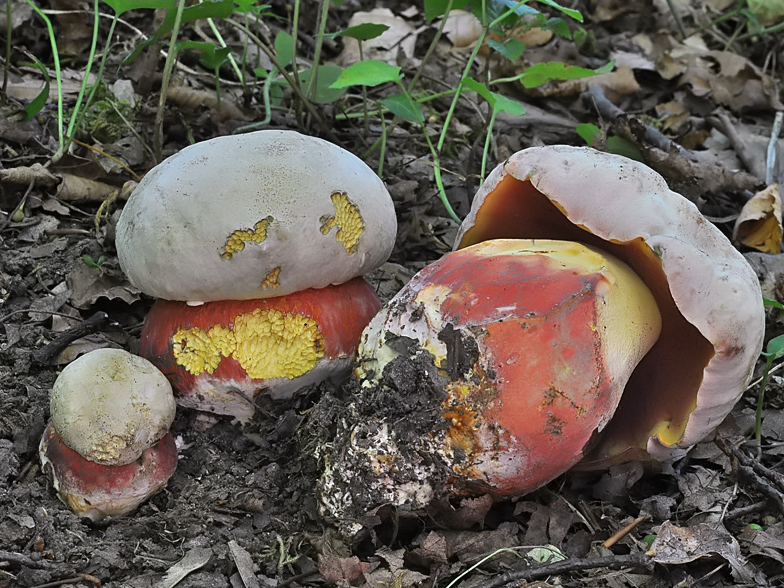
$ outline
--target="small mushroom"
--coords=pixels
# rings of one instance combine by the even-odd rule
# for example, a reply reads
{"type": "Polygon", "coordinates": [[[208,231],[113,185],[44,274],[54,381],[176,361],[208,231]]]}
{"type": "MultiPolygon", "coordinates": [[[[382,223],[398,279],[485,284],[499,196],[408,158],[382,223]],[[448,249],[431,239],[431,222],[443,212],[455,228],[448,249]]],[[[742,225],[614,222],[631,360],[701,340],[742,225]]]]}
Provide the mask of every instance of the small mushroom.
{"type": "Polygon", "coordinates": [[[250,300],[209,302],[199,306],[190,306],[183,302],[158,300],[146,318],[140,341],[140,354],[158,366],[179,393],[178,403],[182,406],[231,415],[242,421],[248,420],[255,411],[254,399],[262,391],[274,399],[285,399],[304,386],[329,379],[340,380],[349,374],[362,330],[382,306],[372,287],[361,278],[355,278],[343,284],[316,289],[308,289],[281,297],[250,300]]]}
{"type": "Polygon", "coordinates": [[[364,162],[344,149],[323,140],[288,131],[267,130],[241,135],[221,137],[190,146],[155,167],[137,187],[123,210],[117,229],[118,258],[129,280],[147,294],[161,299],[146,319],[141,352],[171,378],[181,405],[235,416],[245,421],[253,413],[255,395],[264,392],[276,398],[287,398],[304,385],[346,375],[362,328],[381,305],[376,294],[358,277],[382,264],[390,255],[398,228],[392,201],[382,181],[364,162]],[[270,355],[258,356],[264,348],[273,350],[270,355]]]}
{"type": "Polygon", "coordinates": [[[747,386],[762,346],[765,322],[759,283],[752,269],[727,238],[700,214],[696,206],[668,188],[662,177],[638,162],[586,148],[553,146],[523,149],[493,171],[475,197],[470,212],[460,228],[455,247],[460,248],[491,239],[504,238],[558,239],[582,242],[608,252],[628,263],[653,292],[663,318],[660,338],[632,375],[615,415],[587,460],[597,465],[636,458],[675,459],[712,432],[731,410],[747,386]]]}
{"type": "Polygon", "coordinates": [[[165,485],[176,468],[177,456],[176,445],[168,432],[175,415],[176,406],[169,381],[149,361],[120,349],[97,349],[70,363],[55,381],[50,401],[51,422],[44,433],[39,449],[42,468],[51,475],[55,489],[63,502],[76,513],[94,520],[131,511],[165,485]]]}

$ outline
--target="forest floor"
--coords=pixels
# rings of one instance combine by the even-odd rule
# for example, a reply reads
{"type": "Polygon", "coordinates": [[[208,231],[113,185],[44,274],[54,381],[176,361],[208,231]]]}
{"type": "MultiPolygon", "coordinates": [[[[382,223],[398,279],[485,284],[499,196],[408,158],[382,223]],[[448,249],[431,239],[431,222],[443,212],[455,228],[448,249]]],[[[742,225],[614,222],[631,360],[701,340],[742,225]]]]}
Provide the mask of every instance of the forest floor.
{"type": "MultiPolygon", "coordinates": [[[[615,586],[784,586],[784,394],[775,373],[768,387],[762,429],[764,456],[757,462],[753,434],[758,386],[751,387],[719,430],[720,443],[705,441],[683,460],[654,471],[634,461],[605,471],[568,473],[526,497],[477,506],[472,518],[465,511],[451,523],[433,514],[380,510],[363,520],[365,531],[351,540],[320,515],[315,489],[320,463],[305,450],[316,431],[334,429],[332,404],[349,390],[329,384],[310,387],[289,403],[264,402],[250,423],[180,408],[172,428],[179,450],[178,469],[165,488],[132,514],[93,522],[76,517],[59,499],[39,464],[38,444],[49,417],[49,393],[61,368],[84,352],[107,346],[138,352],[140,328],[153,300],[132,287],[119,269],[113,232],[132,183],[154,166],[156,119],[167,45],[150,44],[128,65],[119,63],[163,22],[163,11],[135,10],[122,14],[104,72],[104,89],[74,135],[78,141],[55,163],[58,118],[51,44],[39,17],[26,2],[10,1],[12,56],[0,123],[0,385],[0,586],[160,587],[409,586],[615,586]],[[18,112],[40,94],[43,83],[32,54],[49,68],[52,99],[27,121],[18,112]],[[76,332],[87,324],[87,333],[53,354],[46,345],[76,332]],[[604,542],[632,522],[636,524],[617,542],[604,542]]],[[[564,17],[571,39],[539,30],[518,32],[526,51],[510,60],[481,49],[471,75],[510,79],[536,64],[558,62],[592,69],[614,61],[611,72],[588,78],[551,81],[532,88],[513,80],[492,89],[526,107],[524,116],[501,111],[496,118],[488,151],[488,171],[521,148],[554,144],[584,145],[587,131],[594,147],[635,156],[656,170],[729,237],[743,205],[774,178],[784,178],[784,140],[777,140],[778,165],[765,169],[784,70],[784,35],[749,35],[754,25],[732,0],[626,0],[576,0],[583,23],[564,17]],[[652,142],[645,125],[661,132],[652,142]]],[[[391,260],[368,277],[386,302],[420,269],[451,250],[458,227],[439,198],[430,153],[422,128],[403,119],[383,130],[376,111],[365,128],[359,87],[323,100],[306,113],[288,87],[272,84],[273,107],[263,128],[290,129],[332,140],[379,169],[379,149],[369,149],[386,131],[386,150],[382,176],[395,203],[399,229],[391,260]]],[[[328,9],[327,34],[358,23],[356,14],[378,9],[367,21],[387,23],[396,37],[374,48],[366,41],[364,55],[401,65],[407,84],[419,71],[415,97],[440,95],[422,102],[428,131],[436,142],[457,86],[475,40],[441,37],[425,60],[439,22],[426,22],[420,3],[348,0],[328,9]]],[[[223,64],[218,107],[214,72],[202,65],[195,49],[183,48],[168,89],[161,145],[164,158],[193,143],[232,133],[265,118],[263,77],[243,90],[231,66],[223,64]]],[[[487,102],[469,92],[458,103],[446,134],[440,162],[445,192],[458,217],[463,218],[478,187],[488,119],[487,102]]],[[[93,16],[87,4],[53,0],[42,4],[54,26],[62,68],[62,91],[66,110],[74,106],[90,46],[93,16]]],[[[297,54],[305,67],[316,45],[318,12],[311,2],[300,14],[297,54]]],[[[291,3],[273,1],[262,16],[262,37],[271,41],[279,31],[291,31],[291,3]]],[[[776,247],[755,258],[767,298],[781,298],[776,247]]],[[[345,37],[325,38],[320,62],[347,66],[358,58],[345,37]]],[[[213,21],[236,56],[242,55],[244,38],[230,20],[242,23],[246,15],[237,14],[213,21]]],[[[184,22],[179,38],[202,42],[214,36],[204,20],[184,22]]],[[[397,91],[392,84],[368,88],[371,103],[397,91]]],[[[268,72],[274,68],[263,53],[247,54],[268,72]]],[[[533,3],[549,17],[564,16],[546,3],[533,3]]],[[[98,39],[106,39],[111,19],[101,18],[98,39]]],[[[780,325],[770,316],[768,338],[780,334],[780,325]]]]}

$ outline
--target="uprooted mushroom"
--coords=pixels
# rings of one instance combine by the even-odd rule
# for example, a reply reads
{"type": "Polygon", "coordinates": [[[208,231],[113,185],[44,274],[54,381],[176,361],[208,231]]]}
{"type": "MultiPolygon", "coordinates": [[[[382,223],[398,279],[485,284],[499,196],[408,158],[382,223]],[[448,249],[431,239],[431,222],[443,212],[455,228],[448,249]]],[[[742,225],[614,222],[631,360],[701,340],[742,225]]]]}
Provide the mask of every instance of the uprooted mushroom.
{"type": "Polygon", "coordinates": [[[42,467],[51,477],[54,487],[62,501],[76,514],[94,520],[128,513],[162,488],[174,472],[177,464],[177,448],[169,429],[175,415],[175,403],[171,387],[164,375],[147,360],[118,349],[99,349],[90,352],[69,364],[56,379],[51,396],[51,421],[44,433],[38,450],[42,467]]]}
{"type": "Polygon", "coordinates": [[[123,210],[116,233],[119,262],[131,282],[145,293],[159,298],[146,320],[139,353],[157,365],[172,380],[180,404],[246,419],[253,415],[258,393],[285,399],[305,385],[330,378],[338,379],[348,375],[361,331],[382,304],[361,275],[381,265],[390,255],[396,235],[396,218],[391,199],[380,178],[357,157],[334,144],[293,132],[271,130],[213,139],[186,148],[152,170],[136,189],[123,210]]]}
{"type": "Polygon", "coordinates": [[[362,336],[355,382],[358,392],[330,445],[320,449],[326,466],[319,488],[324,514],[353,517],[385,502],[417,509],[442,496],[489,494],[495,497],[519,495],[538,488],[582,459],[581,467],[598,467],[630,459],[666,460],[681,456],[722,422],[748,383],[762,344],[765,317],[756,275],[726,237],[687,200],[668,189],[662,177],[634,161],[585,148],[561,147],[530,148],[516,154],[488,176],[458,234],[454,252],[424,269],[374,318],[362,336]]]}

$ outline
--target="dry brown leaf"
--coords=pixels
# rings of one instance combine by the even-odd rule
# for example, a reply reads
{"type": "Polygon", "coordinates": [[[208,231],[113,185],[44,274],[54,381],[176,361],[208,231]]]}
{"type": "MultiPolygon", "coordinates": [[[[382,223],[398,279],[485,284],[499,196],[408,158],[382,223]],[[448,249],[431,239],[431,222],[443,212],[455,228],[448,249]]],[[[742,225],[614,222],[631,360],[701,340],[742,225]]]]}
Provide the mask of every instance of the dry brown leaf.
{"type": "Polygon", "coordinates": [[[106,183],[66,173],[61,173],[62,180],[57,190],[56,197],[64,201],[84,200],[97,201],[103,201],[119,189],[117,187],[106,183]]]}
{"type": "Polygon", "coordinates": [[[40,187],[53,187],[59,182],[58,178],[42,165],[38,163],[34,163],[33,165],[28,167],[24,166],[13,168],[0,170],[0,182],[8,184],[26,185],[33,181],[40,187]]]}
{"type": "Polygon", "coordinates": [[[354,556],[350,557],[343,557],[331,555],[320,555],[318,559],[318,566],[319,572],[323,575],[326,582],[331,585],[343,581],[347,582],[351,585],[359,585],[365,581],[364,574],[370,567],[369,563],[360,561],[358,557],[354,556]]]}
{"type": "Polygon", "coordinates": [[[465,47],[473,45],[479,37],[482,29],[481,23],[477,17],[470,12],[459,9],[455,9],[450,12],[444,24],[443,33],[455,47],[465,47]]]}
{"type": "Polygon", "coordinates": [[[666,520],[659,529],[657,536],[648,553],[659,564],[685,564],[704,557],[721,557],[729,563],[735,578],[749,584],[753,584],[754,577],[747,569],[737,541],[720,523],[707,524],[703,523],[690,528],[678,527],[666,520]]]}
{"type": "MultiPolygon", "coordinates": [[[[199,107],[204,107],[218,110],[218,105],[217,94],[213,91],[209,91],[199,90],[184,86],[170,86],[167,91],[167,100],[177,105],[186,109],[195,109],[199,107]]],[[[220,113],[233,120],[250,120],[250,116],[243,111],[231,98],[224,93],[221,94],[220,113]]]]}
{"type": "Polygon", "coordinates": [[[774,183],[756,194],[744,205],[736,222],[733,232],[733,242],[744,245],[765,253],[776,254],[781,253],[782,229],[782,218],[781,201],[778,184],[774,183]]]}

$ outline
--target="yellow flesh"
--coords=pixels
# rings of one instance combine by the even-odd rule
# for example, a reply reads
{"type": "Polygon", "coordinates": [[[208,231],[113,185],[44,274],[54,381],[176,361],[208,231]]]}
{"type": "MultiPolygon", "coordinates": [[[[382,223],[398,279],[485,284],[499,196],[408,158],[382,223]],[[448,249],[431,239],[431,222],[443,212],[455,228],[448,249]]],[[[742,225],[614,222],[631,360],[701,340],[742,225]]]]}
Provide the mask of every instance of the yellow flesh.
{"type": "Polygon", "coordinates": [[[293,313],[284,313],[274,309],[259,309],[236,317],[232,330],[218,324],[207,331],[199,328],[183,329],[176,332],[172,338],[175,361],[195,377],[205,372],[212,374],[223,357],[233,357],[247,373],[250,378],[257,379],[287,378],[292,379],[302,375],[312,369],[324,354],[324,339],[314,320],[306,316],[293,313]]]}
{"type": "Polygon", "coordinates": [[[243,250],[246,242],[249,242],[258,244],[263,242],[267,236],[267,230],[270,224],[273,220],[273,217],[269,216],[255,224],[253,229],[244,229],[234,231],[228,238],[224,246],[224,250],[220,257],[230,260],[235,253],[243,250]]]}
{"type": "Polygon", "coordinates": [[[322,223],[321,230],[322,234],[327,235],[334,226],[338,228],[335,236],[336,240],[342,244],[349,255],[354,254],[357,250],[358,245],[360,238],[364,231],[364,222],[357,207],[350,201],[345,193],[336,192],[331,195],[331,199],[335,210],[335,215],[330,217],[322,218],[322,223]]]}

